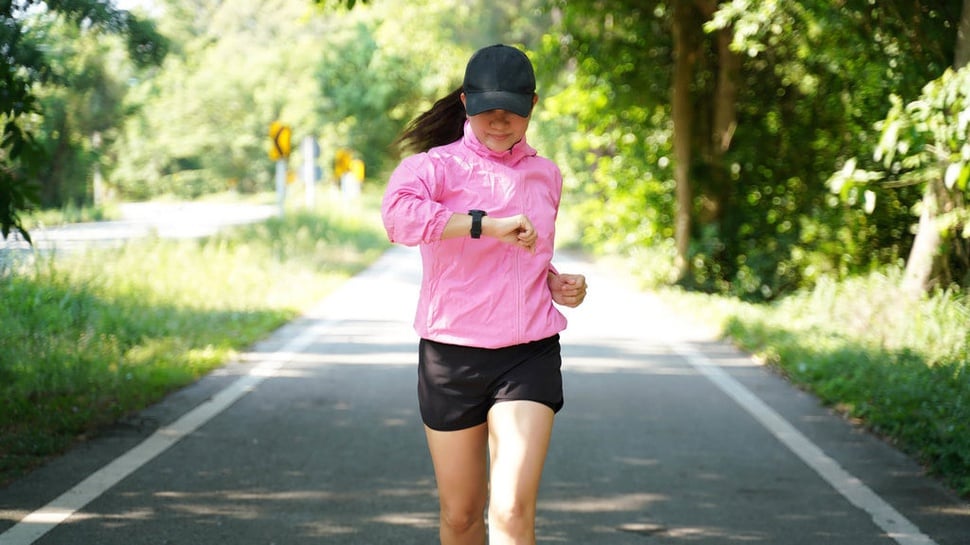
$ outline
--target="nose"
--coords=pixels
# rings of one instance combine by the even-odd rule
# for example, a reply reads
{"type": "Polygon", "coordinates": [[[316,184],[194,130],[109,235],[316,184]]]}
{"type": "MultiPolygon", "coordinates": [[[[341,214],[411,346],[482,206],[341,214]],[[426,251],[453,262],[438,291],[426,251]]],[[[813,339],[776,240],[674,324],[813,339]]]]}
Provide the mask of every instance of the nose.
{"type": "Polygon", "coordinates": [[[505,110],[500,109],[492,110],[491,122],[496,123],[494,122],[502,123],[507,123],[508,121],[509,112],[505,110]]]}

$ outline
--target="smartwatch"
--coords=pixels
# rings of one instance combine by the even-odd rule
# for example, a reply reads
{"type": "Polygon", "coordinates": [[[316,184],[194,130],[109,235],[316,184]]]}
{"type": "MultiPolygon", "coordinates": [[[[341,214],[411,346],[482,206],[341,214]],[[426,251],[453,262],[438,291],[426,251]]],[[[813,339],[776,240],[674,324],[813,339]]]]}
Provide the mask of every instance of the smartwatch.
{"type": "Polygon", "coordinates": [[[476,239],[481,238],[482,230],[482,218],[488,215],[486,211],[473,209],[468,212],[472,219],[471,229],[470,230],[471,238],[476,239]]]}

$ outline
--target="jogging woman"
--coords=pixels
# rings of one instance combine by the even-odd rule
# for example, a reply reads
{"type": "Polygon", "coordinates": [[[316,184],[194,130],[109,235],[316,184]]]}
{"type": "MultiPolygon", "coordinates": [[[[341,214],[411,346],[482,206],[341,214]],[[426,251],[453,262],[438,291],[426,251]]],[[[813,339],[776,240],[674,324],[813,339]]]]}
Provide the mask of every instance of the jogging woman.
{"type": "Polygon", "coordinates": [[[391,242],[420,247],[423,275],[414,326],[419,336],[418,399],[436,479],[440,504],[440,541],[442,545],[485,545],[486,539],[493,545],[535,545],[536,499],[556,413],[564,406],[559,335],[567,321],[553,304],[574,307],[584,302],[587,288],[584,275],[559,273],[551,264],[562,180],[559,168],[526,143],[526,133],[537,97],[533,67],[524,52],[510,46],[496,45],[477,50],[467,64],[462,87],[441,99],[409,125],[399,139],[402,148],[416,153],[403,159],[390,178],[382,205],[382,217],[391,242]]]}

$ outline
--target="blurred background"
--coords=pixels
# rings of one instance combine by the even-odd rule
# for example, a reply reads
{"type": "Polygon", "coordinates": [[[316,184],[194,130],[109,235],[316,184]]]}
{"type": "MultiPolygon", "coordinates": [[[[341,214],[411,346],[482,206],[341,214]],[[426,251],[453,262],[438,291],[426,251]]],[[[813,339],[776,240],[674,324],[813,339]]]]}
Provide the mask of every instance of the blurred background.
{"type": "Polygon", "coordinates": [[[143,0],[44,2],[22,0],[6,7],[4,123],[2,205],[5,231],[19,224],[17,211],[155,199],[161,196],[189,199],[229,191],[245,194],[274,191],[274,165],[268,132],[273,121],[292,130],[287,179],[292,195],[303,191],[304,139],[313,139],[317,183],[334,185],[339,152],[350,153],[366,167],[366,184],[377,185],[399,158],[389,146],[404,124],[459,84],[465,61],[476,48],[501,41],[525,48],[537,67],[540,96],[529,141],[562,166],[566,179],[565,209],[574,220],[578,243],[591,252],[620,253],[640,259],[644,282],[668,283],[766,301],[833,276],[841,278],[907,262],[919,232],[933,239],[909,272],[913,290],[967,286],[970,267],[966,198],[968,170],[966,77],[951,72],[966,63],[965,0],[733,1],[527,0],[497,3],[477,0],[391,1],[315,0],[143,0]],[[921,230],[920,212],[932,216],[921,230]]]}

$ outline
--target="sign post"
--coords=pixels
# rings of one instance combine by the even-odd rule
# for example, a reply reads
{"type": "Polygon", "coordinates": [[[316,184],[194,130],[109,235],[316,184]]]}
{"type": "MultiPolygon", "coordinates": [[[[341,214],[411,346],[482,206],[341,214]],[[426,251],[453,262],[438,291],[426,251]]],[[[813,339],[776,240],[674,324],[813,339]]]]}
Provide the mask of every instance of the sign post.
{"type": "Polygon", "coordinates": [[[313,209],[315,205],[315,186],[317,179],[317,169],[316,162],[320,153],[320,148],[315,138],[311,136],[305,136],[302,141],[302,146],[301,151],[303,158],[303,177],[305,189],[305,204],[308,209],[313,209]]]}
{"type": "Polygon", "coordinates": [[[270,158],[275,161],[275,183],[279,208],[279,215],[282,219],[284,215],[284,210],[286,186],[286,164],[291,151],[291,138],[292,132],[290,127],[281,123],[280,121],[275,121],[271,123],[269,130],[269,135],[272,141],[269,153],[270,158]]]}

